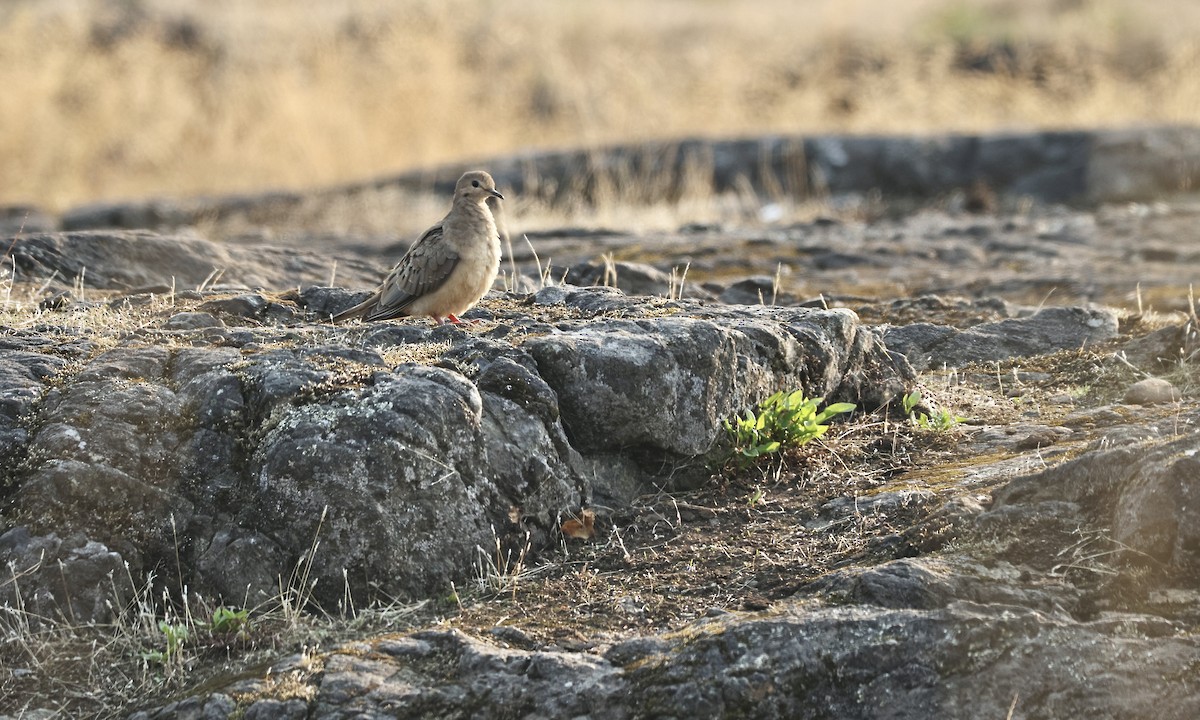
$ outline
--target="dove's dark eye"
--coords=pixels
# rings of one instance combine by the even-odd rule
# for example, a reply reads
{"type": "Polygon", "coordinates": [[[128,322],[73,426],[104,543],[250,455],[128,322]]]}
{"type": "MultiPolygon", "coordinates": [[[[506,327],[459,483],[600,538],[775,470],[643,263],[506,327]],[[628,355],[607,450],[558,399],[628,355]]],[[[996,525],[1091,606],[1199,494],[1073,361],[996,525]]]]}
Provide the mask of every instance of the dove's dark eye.
{"type": "Polygon", "coordinates": [[[472,186],[478,188],[480,185],[479,181],[475,180],[476,181],[472,181],[472,186]]]}

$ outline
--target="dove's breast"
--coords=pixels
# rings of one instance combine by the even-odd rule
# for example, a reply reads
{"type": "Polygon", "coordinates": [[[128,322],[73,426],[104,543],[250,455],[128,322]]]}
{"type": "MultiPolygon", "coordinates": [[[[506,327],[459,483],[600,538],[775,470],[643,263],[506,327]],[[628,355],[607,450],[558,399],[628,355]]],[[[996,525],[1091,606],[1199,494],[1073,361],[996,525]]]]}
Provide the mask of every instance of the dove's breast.
{"type": "Polygon", "coordinates": [[[414,301],[409,310],[410,315],[426,315],[437,318],[460,314],[476,304],[491,288],[499,272],[500,248],[497,230],[490,212],[481,207],[483,211],[474,227],[465,230],[446,226],[447,235],[453,233],[458,245],[459,259],[453,271],[443,284],[433,292],[414,301]]]}

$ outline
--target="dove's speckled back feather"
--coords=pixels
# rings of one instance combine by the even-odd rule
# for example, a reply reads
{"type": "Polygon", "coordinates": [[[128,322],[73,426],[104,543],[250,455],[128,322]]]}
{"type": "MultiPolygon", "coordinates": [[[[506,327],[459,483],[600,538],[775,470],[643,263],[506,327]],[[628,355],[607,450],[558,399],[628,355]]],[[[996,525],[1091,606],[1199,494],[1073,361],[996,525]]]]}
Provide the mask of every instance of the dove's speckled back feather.
{"type": "Polygon", "coordinates": [[[432,293],[442,286],[450,276],[459,260],[458,251],[443,240],[443,223],[438,223],[426,231],[410,249],[392,271],[381,287],[373,309],[364,315],[366,321],[385,320],[403,316],[415,300],[432,293]]]}

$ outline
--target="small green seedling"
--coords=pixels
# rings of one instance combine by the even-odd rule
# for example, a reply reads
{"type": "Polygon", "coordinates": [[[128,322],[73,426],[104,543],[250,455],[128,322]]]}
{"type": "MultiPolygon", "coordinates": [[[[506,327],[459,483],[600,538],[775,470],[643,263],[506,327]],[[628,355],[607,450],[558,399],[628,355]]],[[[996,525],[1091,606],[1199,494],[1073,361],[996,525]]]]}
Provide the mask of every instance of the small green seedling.
{"type": "Polygon", "coordinates": [[[914,413],[914,409],[920,404],[922,397],[920,390],[914,390],[902,397],[902,405],[905,415],[911,417],[914,413]]]}
{"type": "Polygon", "coordinates": [[[942,409],[929,416],[923,413],[919,414],[915,419],[916,424],[923,429],[930,430],[937,432],[950,430],[959,424],[965,421],[965,417],[955,415],[944,409],[942,409]]]}
{"type": "Polygon", "coordinates": [[[733,444],[733,453],[743,463],[751,463],[761,457],[779,452],[781,448],[801,446],[820,437],[828,430],[828,421],[836,415],[853,411],[857,407],[850,403],[835,403],[817,411],[824,398],[805,398],[802,389],[790,392],[777,392],[760,403],[757,413],[748,409],[742,417],[724,421],[724,426],[733,444]]]}
{"type": "Polygon", "coordinates": [[[165,650],[142,653],[144,659],[166,665],[179,661],[179,655],[190,636],[190,631],[184,623],[172,624],[164,620],[158,623],[158,629],[163,634],[165,642],[165,650]]]}
{"type": "Polygon", "coordinates": [[[938,410],[932,417],[924,413],[918,413],[915,409],[923,400],[920,390],[915,390],[902,396],[902,408],[912,424],[923,429],[937,432],[949,430],[966,420],[967,418],[955,415],[944,409],[938,410]]]}

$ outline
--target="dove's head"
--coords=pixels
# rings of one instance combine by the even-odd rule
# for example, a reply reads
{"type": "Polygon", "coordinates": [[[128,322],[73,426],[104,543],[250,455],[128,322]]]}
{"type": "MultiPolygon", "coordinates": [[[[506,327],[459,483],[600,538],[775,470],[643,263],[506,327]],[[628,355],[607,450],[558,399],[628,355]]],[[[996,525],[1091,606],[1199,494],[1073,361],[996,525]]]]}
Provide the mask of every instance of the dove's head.
{"type": "Polygon", "coordinates": [[[486,202],[488,198],[493,197],[503,199],[503,195],[497,190],[494,180],[486,171],[471,171],[466,173],[458,180],[455,190],[455,197],[456,201],[464,198],[475,202],[482,203],[486,202]]]}

